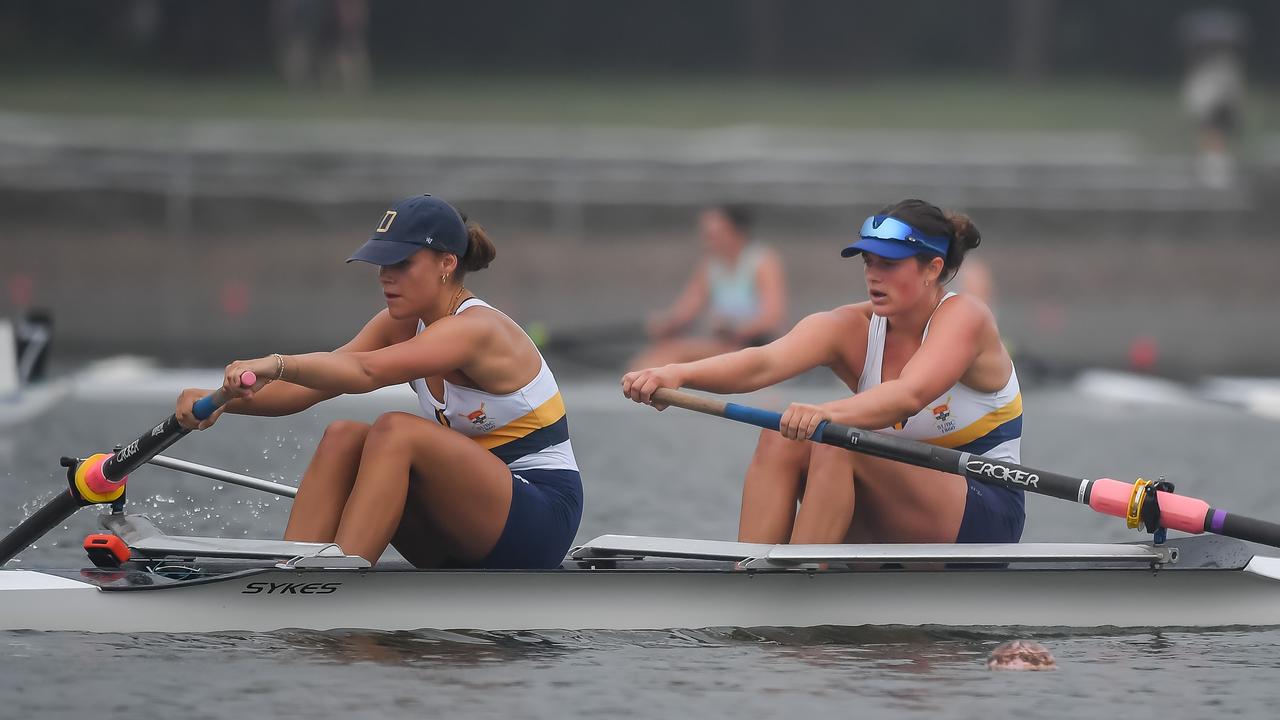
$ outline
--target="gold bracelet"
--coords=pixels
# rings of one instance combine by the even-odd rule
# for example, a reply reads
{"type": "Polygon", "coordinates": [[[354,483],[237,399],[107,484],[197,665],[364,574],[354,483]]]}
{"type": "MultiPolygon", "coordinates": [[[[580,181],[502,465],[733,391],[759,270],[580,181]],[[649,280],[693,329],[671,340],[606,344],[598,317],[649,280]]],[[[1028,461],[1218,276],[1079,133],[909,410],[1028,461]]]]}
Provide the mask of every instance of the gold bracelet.
{"type": "Polygon", "coordinates": [[[281,380],[283,377],[285,369],[285,363],[282,355],[277,353],[273,353],[274,358],[276,359],[277,367],[277,374],[274,380],[281,380]]]}

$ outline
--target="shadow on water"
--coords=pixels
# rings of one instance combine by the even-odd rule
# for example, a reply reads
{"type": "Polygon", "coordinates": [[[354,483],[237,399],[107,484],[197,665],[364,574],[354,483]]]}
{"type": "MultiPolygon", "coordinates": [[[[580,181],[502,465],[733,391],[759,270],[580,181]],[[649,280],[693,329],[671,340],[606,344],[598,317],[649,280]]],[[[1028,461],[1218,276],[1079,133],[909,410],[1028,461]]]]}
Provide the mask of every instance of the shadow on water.
{"type": "Polygon", "coordinates": [[[853,627],[821,626],[808,628],[761,627],[648,630],[553,630],[517,631],[441,630],[391,631],[345,630],[324,631],[286,630],[271,632],[230,632],[177,635],[146,633],[137,635],[18,632],[0,633],[3,637],[39,640],[60,638],[120,656],[172,650],[194,655],[243,654],[266,658],[277,656],[295,661],[337,665],[367,663],[407,667],[445,663],[454,666],[495,662],[557,660],[575,653],[628,650],[663,651],[760,651],[782,658],[823,665],[871,663],[909,673],[928,672],[932,664],[967,664],[985,658],[993,647],[1013,638],[1033,638],[1045,642],[1111,638],[1159,651],[1176,645],[1159,632],[1124,630],[1109,632],[1037,628],[853,627]]]}
{"type": "MultiPolygon", "coordinates": [[[[113,697],[120,708],[190,710],[198,717],[216,705],[218,717],[233,717],[273,710],[320,717],[350,709],[357,716],[398,716],[406,712],[445,712],[466,709],[470,716],[507,717],[514,706],[530,717],[673,717],[708,711],[721,715],[746,704],[757,717],[831,712],[833,706],[901,717],[960,718],[1007,715],[1013,707],[1055,708],[1065,693],[1091,714],[1133,700],[1175,717],[1178,709],[1254,712],[1268,705],[1272,687],[1265,682],[1280,665],[1280,630],[1234,629],[1199,632],[1171,630],[1081,632],[1039,629],[819,628],[710,628],[698,630],[485,632],[471,631],[368,632],[364,631],[114,635],[20,632],[0,633],[0,643],[19,709],[47,712],[61,708],[71,717],[96,706],[92,698],[113,697]],[[996,645],[1014,638],[1031,638],[1046,645],[1058,659],[1059,671],[1049,673],[991,673],[985,659],[996,645]],[[147,681],[124,692],[103,668],[117,661],[146,671],[147,681]],[[80,692],[68,696],[57,689],[74,681],[80,692]]],[[[1042,717],[1078,717],[1063,710],[1042,717]]]]}

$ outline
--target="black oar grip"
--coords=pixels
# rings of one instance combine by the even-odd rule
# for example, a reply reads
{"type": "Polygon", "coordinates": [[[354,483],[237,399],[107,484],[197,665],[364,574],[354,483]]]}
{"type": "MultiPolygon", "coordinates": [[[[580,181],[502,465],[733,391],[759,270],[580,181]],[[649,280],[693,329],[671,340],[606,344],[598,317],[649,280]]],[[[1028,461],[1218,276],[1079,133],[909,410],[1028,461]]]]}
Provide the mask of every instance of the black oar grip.
{"type": "Polygon", "coordinates": [[[22,522],[7,535],[0,539],[0,566],[20,553],[52,528],[61,524],[81,506],[80,501],[69,489],[60,493],[22,522]]]}
{"type": "MultiPolygon", "coordinates": [[[[1280,524],[1249,517],[1237,515],[1227,512],[1220,524],[1220,529],[1205,527],[1208,531],[1247,541],[1254,542],[1274,547],[1280,547],[1280,524]]],[[[1211,508],[1209,515],[1211,517],[1218,512],[1224,512],[1211,508]]]]}

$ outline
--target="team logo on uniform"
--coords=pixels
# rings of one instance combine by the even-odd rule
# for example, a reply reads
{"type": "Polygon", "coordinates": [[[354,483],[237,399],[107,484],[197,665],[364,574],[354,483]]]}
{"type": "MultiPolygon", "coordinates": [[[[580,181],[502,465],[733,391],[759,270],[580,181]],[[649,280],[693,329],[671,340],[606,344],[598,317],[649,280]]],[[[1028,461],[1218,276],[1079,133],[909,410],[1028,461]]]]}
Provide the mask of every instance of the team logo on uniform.
{"type": "Polygon", "coordinates": [[[955,430],[956,424],[949,407],[950,398],[949,395],[946,401],[930,409],[934,417],[936,426],[939,432],[947,433],[955,430]]]}
{"type": "Polygon", "coordinates": [[[385,213],[376,230],[377,232],[382,233],[388,232],[397,215],[397,211],[391,210],[387,210],[385,213]]]}
{"type": "Polygon", "coordinates": [[[950,417],[949,403],[943,403],[931,409],[936,421],[941,422],[947,421],[950,417]]]}
{"type": "Polygon", "coordinates": [[[497,426],[487,416],[485,412],[484,403],[482,402],[479,409],[470,413],[466,416],[473,426],[483,432],[488,432],[493,430],[497,426]]]}

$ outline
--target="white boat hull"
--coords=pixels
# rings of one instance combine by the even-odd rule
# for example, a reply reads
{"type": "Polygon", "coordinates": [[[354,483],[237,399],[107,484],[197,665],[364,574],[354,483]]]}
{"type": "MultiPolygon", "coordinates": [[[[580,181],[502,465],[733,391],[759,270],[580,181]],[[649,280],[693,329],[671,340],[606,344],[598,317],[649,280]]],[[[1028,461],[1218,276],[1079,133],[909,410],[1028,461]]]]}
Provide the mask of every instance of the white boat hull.
{"type": "Polygon", "coordinates": [[[99,632],[196,632],[358,628],[378,630],[446,629],[652,629],[712,627],[907,626],[1187,627],[1280,626],[1280,589],[1274,559],[1257,558],[1244,570],[1178,570],[1158,571],[1103,569],[880,571],[865,572],[641,570],[466,571],[262,570],[206,582],[151,589],[105,590],[93,585],[33,571],[0,571],[0,629],[99,632]]]}

